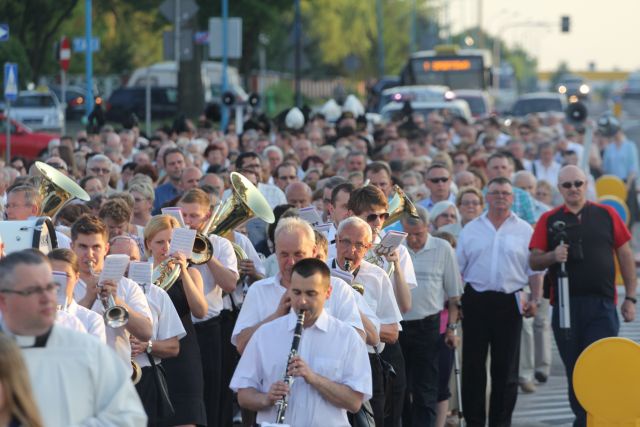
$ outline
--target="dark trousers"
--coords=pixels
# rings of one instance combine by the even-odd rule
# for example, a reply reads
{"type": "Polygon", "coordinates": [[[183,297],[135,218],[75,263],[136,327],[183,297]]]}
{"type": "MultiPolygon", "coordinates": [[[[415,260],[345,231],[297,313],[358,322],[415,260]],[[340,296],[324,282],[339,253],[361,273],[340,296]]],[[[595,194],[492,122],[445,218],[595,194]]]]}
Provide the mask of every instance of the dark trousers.
{"type": "Polygon", "coordinates": [[[220,316],[208,320],[194,324],[197,335],[200,348],[203,372],[204,384],[204,388],[203,397],[207,415],[207,423],[208,427],[217,427],[220,414],[222,367],[221,335],[220,316]]]}
{"type": "Polygon", "coordinates": [[[438,341],[439,339],[440,313],[419,320],[402,322],[403,329],[400,333],[400,342],[404,356],[407,385],[401,424],[405,427],[433,427],[436,419],[436,408],[438,391],[439,351],[438,341]]]}
{"type": "Polygon", "coordinates": [[[233,410],[234,396],[233,392],[229,387],[229,385],[239,359],[239,355],[235,346],[231,342],[231,336],[237,317],[236,313],[228,310],[223,310],[220,315],[221,321],[220,325],[221,329],[221,346],[222,350],[221,361],[221,371],[222,375],[221,388],[220,416],[219,423],[219,427],[232,427],[233,423],[233,410]]]}
{"type": "Polygon", "coordinates": [[[405,396],[406,388],[405,360],[403,356],[403,352],[400,343],[398,342],[392,344],[386,344],[381,356],[384,360],[392,365],[396,373],[393,384],[391,393],[385,393],[390,398],[390,402],[385,401],[386,414],[384,422],[384,427],[400,427],[405,396]]]}
{"type": "Polygon", "coordinates": [[[385,399],[383,373],[382,366],[378,357],[376,354],[369,353],[369,357],[372,374],[372,396],[369,402],[370,402],[372,409],[376,427],[384,427],[384,417],[385,399]]]}
{"type": "Polygon", "coordinates": [[[520,340],[522,325],[522,317],[519,312],[514,294],[508,294],[490,291],[477,292],[468,284],[462,297],[463,319],[462,324],[464,337],[462,375],[462,400],[465,418],[469,427],[484,427],[486,423],[486,386],[487,382],[486,365],[488,350],[491,349],[491,393],[489,409],[489,427],[507,427],[511,425],[511,419],[517,398],[520,340]]]}
{"type": "Polygon", "coordinates": [[[597,340],[618,335],[620,325],[615,305],[612,299],[590,296],[570,297],[570,330],[559,329],[559,313],[556,306],[553,307],[552,322],[552,327],[559,353],[565,367],[569,389],[569,399],[572,410],[576,416],[573,426],[580,427],[586,426],[586,413],[577,400],[574,393],[572,380],[574,367],[577,359],[584,349],[597,340]]]}

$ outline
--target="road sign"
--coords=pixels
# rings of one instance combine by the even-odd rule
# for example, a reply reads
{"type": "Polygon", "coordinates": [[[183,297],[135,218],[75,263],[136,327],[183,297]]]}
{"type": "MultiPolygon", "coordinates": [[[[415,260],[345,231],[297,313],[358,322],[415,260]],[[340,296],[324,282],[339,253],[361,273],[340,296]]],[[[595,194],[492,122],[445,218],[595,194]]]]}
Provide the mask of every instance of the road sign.
{"type": "MultiPolygon", "coordinates": [[[[73,44],[72,44],[74,52],[85,52],[86,48],[86,39],[83,37],[77,37],[73,39],[73,44]]],[[[91,42],[91,52],[95,52],[100,50],[100,39],[96,37],[92,37],[91,42]]]]}
{"type": "Polygon", "coordinates": [[[4,95],[5,99],[12,102],[16,100],[18,92],[18,69],[17,64],[13,63],[5,63],[4,70],[4,95]]]}
{"type": "Polygon", "coordinates": [[[68,71],[71,55],[71,51],[69,39],[67,37],[63,36],[61,40],[60,45],[59,58],[60,66],[64,71],[68,71]]]}
{"type": "MultiPolygon", "coordinates": [[[[242,18],[228,18],[227,52],[228,58],[234,59],[238,59],[242,57],[242,18]]],[[[218,58],[222,57],[222,18],[209,18],[209,54],[211,58],[218,58]]]]}
{"type": "Polygon", "coordinates": [[[2,23],[4,24],[0,24],[0,42],[5,42],[9,40],[10,33],[9,29],[9,25],[2,23]]]}
{"type": "Polygon", "coordinates": [[[204,45],[208,44],[209,40],[209,35],[207,31],[197,31],[194,36],[194,40],[195,44],[200,45],[204,45]]]}
{"type": "Polygon", "coordinates": [[[190,19],[198,12],[199,8],[194,0],[165,0],[160,6],[159,10],[164,17],[169,21],[174,22],[176,14],[176,6],[175,2],[178,1],[178,5],[180,18],[181,23],[188,21],[190,19]]]}

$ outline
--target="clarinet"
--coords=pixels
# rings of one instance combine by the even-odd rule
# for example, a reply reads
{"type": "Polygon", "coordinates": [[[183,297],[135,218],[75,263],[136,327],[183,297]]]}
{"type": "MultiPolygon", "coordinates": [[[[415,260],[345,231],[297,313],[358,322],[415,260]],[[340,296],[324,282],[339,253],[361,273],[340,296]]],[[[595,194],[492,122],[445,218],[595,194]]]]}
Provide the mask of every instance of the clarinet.
{"type": "MultiPolygon", "coordinates": [[[[290,364],[293,358],[297,355],[306,311],[302,310],[298,314],[298,318],[294,332],[294,335],[290,352],[288,358],[285,373],[283,380],[286,385],[289,386],[293,383],[293,376],[287,373],[290,364]]],[[[288,395],[285,395],[284,397],[276,402],[278,408],[276,420],[276,423],[283,424],[285,419],[285,413],[288,403],[288,395]]]]}

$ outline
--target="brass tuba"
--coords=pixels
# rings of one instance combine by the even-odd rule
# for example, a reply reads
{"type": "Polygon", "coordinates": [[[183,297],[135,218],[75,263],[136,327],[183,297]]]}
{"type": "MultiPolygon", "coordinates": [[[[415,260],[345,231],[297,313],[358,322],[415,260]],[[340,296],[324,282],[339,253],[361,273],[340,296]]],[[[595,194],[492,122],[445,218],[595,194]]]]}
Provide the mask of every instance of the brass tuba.
{"type": "Polygon", "coordinates": [[[36,161],[35,166],[42,175],[38,189],[42,202],[39,215],[44,216],[54,217],[60,209],[74,199],[78,199],[84,201],[89,201],[90,197],[86,191],[70,178],[44,162],[36,161]]]}
{"type": "MultiPolygon", "coordinates": [[[[269,223],[273,223],[275,218],[269,204],[257,188],[244,176],[233,171],[230,176],[231,186],[231,194],[225,201],[218,203],[212,211],[211,216],[205,224],[201,232],[197,234],[192,254],[189,260],[192,264],[204,264],[210,259],[213,253],[212,246],[208,237],[211,233],[226,238],[233,230],[254,217],[258,217],[269,223]]],[[[167,291],[179,277],[180,273],[178,266],[168,258],[153,270],[153,283],[167,291]]],[[[238,244],[233,243],[234,250],[238,259],[246,259],[247,255],[238,244]]]]}
{"type": "Polygon", "coordinates": [[[137,385],[140,380],[142,376],[142,371],[140,365],[132,359],[131,358],[132,373],[131,378],[133,385],[137,385]]]}

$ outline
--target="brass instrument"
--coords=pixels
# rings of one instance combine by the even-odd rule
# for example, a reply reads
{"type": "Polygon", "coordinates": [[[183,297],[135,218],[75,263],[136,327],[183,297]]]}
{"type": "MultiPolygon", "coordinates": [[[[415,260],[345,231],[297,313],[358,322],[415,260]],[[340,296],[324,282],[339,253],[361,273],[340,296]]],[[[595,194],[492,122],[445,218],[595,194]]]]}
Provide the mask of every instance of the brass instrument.
{"type": "MultiPolygon", "coordinates": [[[[298,353],[298,349],[301,337],[305,315],[305,310],[300,310],[294,332],[294,335],[290,352],[288,358],[283,381],[288,387],[292,384],[294,379],[293,376],[288,374],[289,366],[292,360],[298,353]]],[[[285,413],[288,403],[288,395],[285,395],[284,397],[276,402],[277,409],[276,424],[283,424],[285,419],[285,413]]]]}
{"type": "MultiPolygon", "coordinates": [[[[201,232],[197,233],[193,251],[189,260],[193,264],[199,265],[208,262],[213,254],[212,246],[208,237],[211,233],[222,237],[226,237],[236,228],[240,226],[253,217],[258,217],[268,223],[273,223],[275,218],[269,204],[257,188],[245,176],[232,171],[230,178],[232,192],[228,199],[216,205],[201,232]]],[[[153,270],[153,283],[167,291],[179,277],[180,273],[179,266],[172,262],[170,257],[153,270]]],[[[238,259],[247,259],[247,255],[239,245],[233,243],[234,251],[238,259]]]]}
{"type": "Polygon", "coordinates": [[[39,216],[45,216],[54,217],[59,210],[74,199],[78,199],[84,201],[89,201],[90,197],[86,191],[70,178],[54,168],[43,162],[38,161],[34,164],[38,170],[42,175],[38,190],[42,200],[39,216]]]}
{"type": "MultiPolygon", "coordinates": [[[[109,294],[108,298],[101,298],[105,310],[103,316],[105,323],[112,328],[117,328],[125,326],[128,322],[129,314],[126,308],[116,304],[113,295],[109,294]]],[[[90,274],[95,277],[97,276],[93,268],[93,263],[89,261],[90,274]]],[[[99,283],[97,287],[101,287],[99,283]]]]}
{"type": "Polygon", "coordinates": [[[132,372],[131,379],[133,384],[136,385],[140,380],[142,376],[142,371],[140,365],[132,359],[131,358],[132,372]]]}
{"type": "MultiPolygon", "coordinates": [[[[360,283],[357,283],[352,281],[349,285],[355,290],[362,295],[364,295],[364,285],[360,283]]],[[[345,260],[344,265],[344,270],[345,270],[350,273],[352,260],[345,260]]]]}
{"type": "MultiPolygon", "coordinates": [[[[383,224],[383,229],[395,223],[401,219],[406,215],[418,219],[417,209],[413,203],[405,193],[398,185],[394,185],[395,194],[389,204],[389,217],[383,224]]],[[[383,269],[384,269],[385,260],[382,255],[377,252],[377,247],[374,247],[368,251],[365,257],[365,260],[383,269]]],[[[386,271],[389,277],[393,275],[395,268],[393,264],[388,264],[386,271]]]]}

